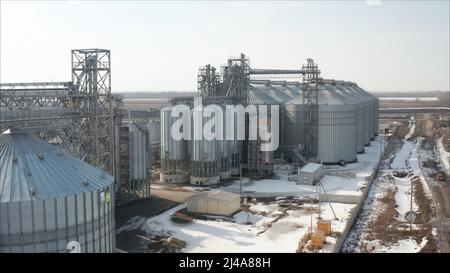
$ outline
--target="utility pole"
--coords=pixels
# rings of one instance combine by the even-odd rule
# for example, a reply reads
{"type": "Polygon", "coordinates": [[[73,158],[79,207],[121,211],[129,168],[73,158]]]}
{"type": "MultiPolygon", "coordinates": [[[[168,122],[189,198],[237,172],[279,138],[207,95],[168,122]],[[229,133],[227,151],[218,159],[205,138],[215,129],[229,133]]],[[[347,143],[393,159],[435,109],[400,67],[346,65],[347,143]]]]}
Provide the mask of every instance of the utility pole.
{"type": "MultiPolygon", "coordinates": [[[[318,219],[322,219],[321,214],[321,202],[320,198],[321,190],[321,179],[319,179],[318,184],[318,197],[319,207],[318,205],[319,209],[319,214],[318,219]]],[[[322,165],[323,168],[323,162],[321,160],[320,164],[322,165]]]]}
{"type": "Polygon", "coordinates": [[[243,201],[242,194],[242,163],[240,163],[240,177],[239,182],[240,184],[239,191],[241,202],[243,201]]]}
{"type": "Polygon", "coordinates": [[[321,189],[320,184],[321,186],[321,181],[319,181],[318,184],[318,202],[319,214],[318,219],[322,219],[321,214],[321,202],[320,197],[321,189]]]}

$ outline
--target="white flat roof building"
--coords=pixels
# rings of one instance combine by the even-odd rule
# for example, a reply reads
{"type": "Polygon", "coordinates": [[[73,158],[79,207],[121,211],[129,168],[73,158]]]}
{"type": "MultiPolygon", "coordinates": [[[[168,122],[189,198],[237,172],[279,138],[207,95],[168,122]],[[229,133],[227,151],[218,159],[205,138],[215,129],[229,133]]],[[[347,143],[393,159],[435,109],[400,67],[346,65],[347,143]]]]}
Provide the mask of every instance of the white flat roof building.
{"type": "Polygon", "coordinates": [[[301,184],[312,185],[317,181],[320,179],[321,175],[322,166],[321,164],[313,163],[308,163],[303,167],[299,170],[297,182],[301,184]]]}
{"type": "Polygon", "coordinates": [[[230,216],[239,211],[240,209],[240,195],[228,192],[220,191],[212,191],[207,193],[203,192],[195,195],[191,197],[187,200],[187,210],[188,212],[205,214],[227,216],[230,216]]]}

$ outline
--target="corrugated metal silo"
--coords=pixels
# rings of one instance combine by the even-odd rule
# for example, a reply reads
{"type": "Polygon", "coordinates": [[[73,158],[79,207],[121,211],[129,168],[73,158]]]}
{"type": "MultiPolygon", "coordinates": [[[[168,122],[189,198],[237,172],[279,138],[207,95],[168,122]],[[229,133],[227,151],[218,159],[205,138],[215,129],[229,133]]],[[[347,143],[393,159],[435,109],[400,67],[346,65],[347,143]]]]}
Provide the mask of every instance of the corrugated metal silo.
{"type": "Polygon", "coordinates": [[[341,83],[336,85],[339,89],[348,94],[349,99],[353,100],[356,108],[356,145],[356,149],[357,153],[364,153],[365,135],[365,131],[367,127],[365,123],[366,110],[365,107],[365,98],[358,92],[353,89],[351,84],[348,83],[346,84],[341,83]]]}
{"type": "MultiPolygon", "coordinates": [[[[203,138],[202,140],[196,140],[194,139],[190,141],[191,149],[191,166],[190,183],[194,185],[211,185],[218,184],[220,180],[220,169],[219,142],[217,139],[207,140],[203,138]]],[[[193,129],[192,133],[198,131],[203,133],[203,125],[211,118],[204,117],[203,115],[204,111],[194,108],[191,115],[193,123],[192,126],[193,129]]]]}
{"type": "Polygon", "coordinates": [[[129,129],[129,145],[128,149],[129,153],[129,175],[131,180],[144,180],[149,179],[150,175],[151,158],[150,155],[150,140],[148,128],[143,128],[136,123],[132,122],[128,125],[129,129]]]}
{"type": "Polygon", "coordinates": [[[317,161],[327,163],[352,162],[356,161],[356,106],[353,101],[333,84],[319,84],[318,103],[318,150],[317,161]]]}
{"type": "Polygon", "coordinates": [[[231,149],[232,141],[226,139],[226,133],[227,129],[226,120],[227,115],[226,114],[225,109],[223,109],[223,140],[219,140],[218,143],[219,147],[220,167],[220,178],[221,180],[230,179],[231,177],[231,149]]]}
{"type": "Polygon", "coordinates": [[[171,131],[172,126],[178,118],[171,117],[171,106],[161,109],[161,139],[160,137],[161,145],[161,168],[160,181],[170,183],[183,183],[188,182],[189,178],[188,173],[188,144],[187,140],[176,140],[172,138],[171,131]]]}
{"type": "Polygon", "coordinates": [[[355,84],[354,83],[351,87],[362,96],[365,100],[366,110],[367,108],[366,113],[368,114],[367,121],[367,126],[365,134],[365,144],[368,145],[370,144],[370,140],[373,140],[375,135],[375,128],[377,128],[378,119],[376,102],[373,96],[366,91],[355,84]]]}
{"type": "Polygon", "coordinates": [[[75,241],[80,244],[81,252],[115,252],[114,189],[113,179],[109,174],[86,163],[64,152],[42,140],[28,133],[8,131],[0,135],[0,252],[68,252],[67,245],[70,241],[75,241]]]}

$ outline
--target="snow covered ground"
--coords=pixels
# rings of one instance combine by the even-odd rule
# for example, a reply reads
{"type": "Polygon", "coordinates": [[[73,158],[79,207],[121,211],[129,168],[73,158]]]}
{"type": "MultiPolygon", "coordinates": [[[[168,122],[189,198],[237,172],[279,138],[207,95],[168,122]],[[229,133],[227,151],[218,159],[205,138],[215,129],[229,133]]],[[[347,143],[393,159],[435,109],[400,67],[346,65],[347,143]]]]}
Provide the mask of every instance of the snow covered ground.
{"type": "Polygon", "coordinates": [[[394,244],[389,246],[382,246],[378,240],[371,241],[368,246],[369,248],[374,250],[371,252],[378,253],[416,253],[420,251],[426,244],[429,241],[425,238],[423,238],[420,244],[417,244],[416,240],[411,238],[407,239],[400,240],[394,244]]]}
{"type": "MultiPolygon", "coordinates": [[[[421,171],[419,157],[417,149],[420,147],[421,137],[411,141],[407,140],[413,135],[415,128],[415,123],[410,123],[409,132],[404,138],[401,148],[393,155],[391,163],[388,167],[383,169],[369,193],[368,199],[372,201],[365,204],[363,216],[366,221],[357,223],[359,230],[362,234],[361,238],[354,241],[359,235],[350,233],[350,237],[353,242],[349,242],[344,248],[351,247],[356,245],[365,249],[347,249],[346,251],[396,252],[418,252],[428,243],[425,237],[419,239],[421,243],[417,243],[415,238],[401,238],[393,242],[382,242],[377,239],[373,239],[372,230],[371,226],[384,211],[388,209],[388,205],[383,200],[389,192],[394,192],[395,209],[398,214],[395,219],[399,229],[403,222],[406,224],[409,222],[406,215],[411,209],[411,183],[419,177],[425,193],[428,197],[432,197],[430,191],[421,171]]],[[[414,213],[419,213],[419,208],[415,198],[413,198],[412,209],[414,213]]],[[[422,228],[414,223],[412,229],[415,230],[422,228]]]]}
{"type": "MultiPolygon", "coordinates": [[[[258,203],[249,207],[250,209],[261,214],[250,214],[242,211],[236,214],[228,221],[222,218],[203,220],[194,219],[194,222],[181,224],[173,222],[169,217],[175,212],[185,207],[185,205],[180,205],[146,221],[142,228],[149,234],[160,235],[172,235],[181,240],[187,242],[187,247],[181,250],[185,252],[239,252],[243,253],[248,252],[296,252],[300,238],[306,233],[312,220],[314,225],[318,214],[313,209],[318,207],[314,204],[312,209],[308,209],[308,203],[299,209],[287,210],[284,215],[276,203],[268,204],[258,203]]],[[[345,227],[347,219],[354,205],[331,203],[333,208],[339,219],[331,221],[333,231],[342,232],[345,227]]],[[[328,203],[323,203],[322,208],[322,218],[333,219],[334,217],[328,203]]],[[[328,237],[323,252],[332,252],[336,238],[328,237]]]]}
{"type": "MultiPolygon", "coordinates": [[[[351,195],[362,196],[361,189],[367,185],[366,177],[370,176],[375,167],[383,148],[383,144],[379,140],[371,141],[371,145],[365,148],[366,153],[357,155],[358,159],[356,163],[347,164],[346,166],[324,166],[324,170],[325,174],[322,178],[322,183],[328,194],[347,195],[351,195]]],[[[290,181],[295,176],[281,176],[274,179],[264,179],[251,181],[247,179],[243,180],[242,185],[242,191],[248,195],[258,197],[298,196],[317,196],[317,186],[313,186],[297,184],[296,181],[290,181]]],[[[238,193],[240,190],[240,183],[237,179],[232,185],[220,188],[223,190],[238,193]]]]}
{"type": "Polygon", "coordinates": [[[445,150],[443,145],[442,136],[438,141],[438,149],[440,157],[441,164],[443,169],[448,173],[446,174],[450,174],[450,153],[445,150]]]}
{"type": "MultiPolygon", "coordinates": [[[[152,218],[134,217],[117,231],[121,232],[131,230],[144,230],[148,235],[173,236],[188,243],[181,251],[185,252],[293,252],[297,250],[299,241],[308,230],[311,224],[315,227],[318,215],[318,204],[312,204],[295,202],[295,206],[288,209],[279,204],[288,202],[285,197],[292,196],[297,200],[318,198],[317,186],[299,185],[289,176],[281,176],[270,179],[256,180],[242,179],[242,190],[245,194],[255,197],[272,197],[277,201],[252,203],[250,207],[252,214],[242,211],[230,218],[220,217],[208,217],[204,219],[196,219],[190,223],[176,223],[171,220],[171,215],[187,205],[180,205],[152,218]]],[[[383,148],[382,142],[377,140],[371,142],[370,146],[365,147],[366,153],[358,155],[358,162],[342,166],[324,166],[325,174],[322,179],[322,183],[328,194],[362,196],[362,188],[367,186],[367,178],[373,171],[383,148]]],[[[321,202],[321,218],[332,220],[332,229],[335,235],[326,237],[326,243],[321,252],[333,252],[340,233],[344,231],[355,204],[331,203],[321,202]],[[332,208],[336,214],[337,220],[333,215],[332,208]]],[[[240,181],[236,180],[230,185],[218,189],[238,193],[240,189],[240,181]]],[[[184,185],[183,190],[194,191],[204,191],[210,188],[198,188],[184,185]]],[[[154,189],[164,189],[159,185],[155,185],[154,189]]]]}
{"type": "MultiPolygon", "coordinates": [[[[136,224],[142,224],[141,228],[149,234],[158,235],[172,235],[179,239],[187,242],[187,247],[181,250],[185,252],[295,252],[298,247],[299,240],[308,230],[311,224],[315,225],[318,217],[318,205],[304,204],[286,211],[279,204],[286,201],[284,197],[291,196],[297,199],[318,197],[317,186],[301,185],[292,180],[292,176],[280,176],[272,179],[254,180],[242,179],[242,190],[245,194],[255,197],[274,197],[276,201],[269,203],[261,203],[251,204],[250,208],[255,214],[249,214],[243,211],[239,212],[230,219],[209,217],[205,220],[196,219],[191,223],[175,223],[170,219],[173,213],[185,207],[185,205],[181,205],[148,220],[143,224],[140,218],[128,224],[135,229],[136,224]]],[[[325,174],[321,180],[328,194],[362,196],[361,189],[367,185],[366,178],[372,174],[383,148],[382,142],[377,140],[371,142],[371,146],[365,147],[366,153],[358,155],[358,162],[342,166],[325,166],[325,174]]],[[[330,203],[336,215],[338,220],[332,220],[332,228],[334,232],[343,232],[355,204],[330,203]]],[[[321,202],[322,215],[323,219],[335,219],[328,202],[321,202]]],[[[322,252],[332,252],[338,238],[328,236],[322,252]]],[[[236,180],[232,185],[220,187],[220,190],[238,193],[240,189],[240,181],[236,180]]],[[[194,188],[186,186],[186,190],[195,190],[194,188]]]]}

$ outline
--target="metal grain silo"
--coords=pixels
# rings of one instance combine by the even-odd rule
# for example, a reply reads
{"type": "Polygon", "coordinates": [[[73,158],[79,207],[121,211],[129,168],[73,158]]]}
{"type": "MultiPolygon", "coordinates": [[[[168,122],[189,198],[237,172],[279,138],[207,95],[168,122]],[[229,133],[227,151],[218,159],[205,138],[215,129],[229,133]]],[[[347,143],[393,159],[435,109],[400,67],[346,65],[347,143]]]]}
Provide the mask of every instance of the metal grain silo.
{"type": "MultiPolygon", "coordinates": [[[[220,180],[220,169],[219,142],[217,139],[207,140],[202,136],[202,140],[197,140],[194,138],[190,141],[191,149],[191,166],[190,183],[194,185],[211,185],[218,184],[220,180]]],[[[193,136],[196,131],[203,133],[203,125],[211,118],[203,117],[204,110],[195,108],[192,111],[192,120],[193,136]]]]}
{"type": "Polygon", "coordinates": [[[304,114],[304,109],[303,100],[300,94],[296,99],[291,100],[284,104],[280,109],[281,115],[280,134],[280,148],[282,153],[289,159],[293,161],[301,161],[300,153],[302,149],[300,148],[305,144],[304,125],[305,127],[304,114]]]}
{"type": "Polygon", "coordinates": [[[333,84],[323,84],[319,84],[318,99],[318,151],[317,162],[329,163],[352,162],[356,161],[356,112],[356,105],[350,100],[348,96],[341,91],[333,84]]]}
{"type": "Polygon", "coordinates": [[[379,128],[379,99],[377,97],[373,96],[374,98],[375,109],[374,124],[374,135],[377,136],[378,136],[379,128]]]}
{"type": "Polygon", "coordinates": [[[352,84],[351,87],[354,90],[359,94],[364,101],[363,103],[366,110],[365,113],[365,126],[366,126],[364,130],[364,145],[370,145],[370,140],[373,140],[375,134],[374,133],[374,128],[376,125],[375,119],[376,115],[375,108],[376,108],[375,103],[373,99],[373,96],[368,93],[364,90],[355,84],[352,84]]]}
{"type": "MultiPolygon", "coordinates": [[[[318,86],[318,117],[317,124],[318,128],[317,141],[317,156],[314,160],[318,162],[328,163],[353,162],[356,160],[357,143],[357,100],[348,92],[343,87],[341,82],[323,80],[318,86]]],[[[301,94],[298,97],[285,103],[282,108],[283,109],[282,128],[282,143],[283,151],[287,156],[293,160],[297,159],[302,146],[306,145],[305,131],[304,110],[304,104],[301,94]]]]}
{"type": "Polygon", "coordinates": [[[235,112],[234,116],[235,120],[234,125],[234,136],[233,140],[229,140],[230,151],[230,155],[231,175],[239,175],[240,173],[241,154],[242,146],[242,141],[237,139],[237,130],[238,126],[237,121],[237,115],[235,112]]]}
{"type": "Polygon", "coordinates": [[[150,171],[151,161],[150,152],[151,148],[150,147],[151,143],[148,128],[140,125],[134,122],[130,122],[128,126],[129,128],[129,143],[128,147],[129,155],[129,177],[131,181],[141,181],[146,180],[150,178],[150,171]]]}
{"type": "Polygon", "coordinates": [[[73,241],[80,245],[81,252],[115,252],[114,189],[113,178],[109,174],[86,163],[64,152],[33,135],[21,132],[8,131],[0,135],[0,252],[68,252],[67,247],[68,243],[73,241]]]}
{"type": "Polygon", "coordinates": [[[178,118],[171,117],[171,106],[161,109],[161,139],[160,137],[161,145],[161,168],[160,181],[170,183],[183,183],[188,182],[189,178],[188,171],[188,143],[186,139],[178,140],[172,139],[171,130],[172,126],[178,118]]]}
{"type": "Polygon", "coordinates": [[[230,179],[232,174],[231,171],[231,156],[232,140],[227,140],[226,137],[227,126],[225,109],[223,109],[223,140],[219,140],[218,143],[219,147],[220,169],[220,178],[221,180],[230,179]]]}
{"type": "Polygon", "coordinates": [[[149,129],[150,138],[150,142],[153,144],[159,144],[160,142],[161,133],[160,130],[161,126],[160,124],[160,120],[149,120],[147,125],[149,129]]]}
{"type": "Polygon", "coordinates": [[[378,136],[378,118],[379,112],[378,114],[379,108],[379,103],[378,98],[361,88],[355,84],[355,86],[359,91],[365,95],[370,102],[371,108],[371,129],[370,136],[371,134],[371,139],[372,141],[377,134],[378,136]]]}
{"type": "Polygon", "coordinates": [[[345,92],[349,95],[349,99],[353,100],[354,105],[355,103],[356,113],[356,149],[357,153],[364,153],[365,135],[365,131],[367,127],[365,120],[366,113],[365,104],[365,98],[357,91],[352,88],[352,84],[340,82],[342,83],[337,85],[337,88],[345,92]]]}

